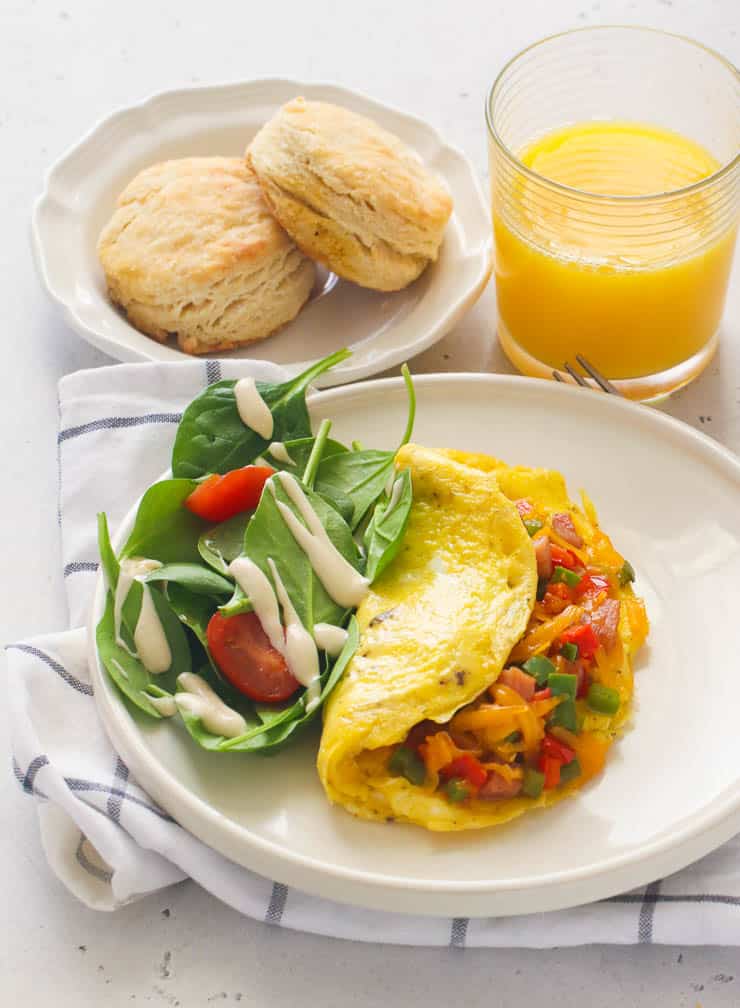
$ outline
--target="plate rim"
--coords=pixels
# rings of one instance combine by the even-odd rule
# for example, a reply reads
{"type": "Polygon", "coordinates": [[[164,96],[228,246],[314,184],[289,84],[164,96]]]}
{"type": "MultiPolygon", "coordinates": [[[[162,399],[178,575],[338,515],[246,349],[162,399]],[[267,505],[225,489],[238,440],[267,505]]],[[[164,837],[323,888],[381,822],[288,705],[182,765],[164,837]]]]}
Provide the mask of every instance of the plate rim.
{"type": "MultiPolygon", "coordinates": [[[[344,903],[397,912],[413,912],[434,916],[489,916],[514,915],[571,907],[613,896],[680,869],[707,854],[740,831],[740,789],[729,788],[700,815],[677,831],[595,865],[503,880],[410,879],[329,864],[307,855],[293,852],[234,823],[188,789],[148,751],[138,727],[115,694],[100,665],[94,639],[94,627],[102,609],[103,575],[99,570],[88,625],[88,657],[96,704],[108,734],[146,789],[168,812],[169,787],[186,807],[185,818],[179,809],[173,815],[206,845],[247,868],[303,890],[344,903]],[[191,825],[200,814],[209,825],[219,824],[234,842],[215,846],[191,825]],[[407,894],[407,906],[400,907],[382,896],[384,889],[396,901],[400,890],[407,894]],[[110,697],[127,716],[115,720],[110,697]],[[255,857],[242,857],[239,845],[255,857]],[[574,898],[581,889],[588,892],[574,898]]],[[[699,448],[701,453],[737,483],[740,501],[740,457],[706,434],[651,407],[594,391],[519,376],[466,372],[415,375],[416,386],[464,382],[533,390],[546,397],[598,396],[606,409],[635,417],[699,448]]],[[[403,378],[392,376],[324,390],[312,394],[310,404],[317,406],[390,388],[403,388],[403,378]]],[[[138,504],[138,497],[116,531],[113,542],[118,549],[138,504]]]]}
{"type": "MultiPolygon", "coordinates": [[[[33,203],[30,220],[30,241],[33,259],[42,288],[70,327],[89,343],[121,362],[180,361],[194,358],[168,345],[162,346],[151,339],[137,347],[125,345],[106,332],[102,315],[90,323],[81,316],[74,291],[66,290],[55,278],[45,215],[57,208],[66,214],[75,213],[60,195],[65,174],[72,170],[77,185],[89,177],[92,169],[88,166],[75,170],[72,166],[74,159],[88,152],[97,139],[116,124],[130,122],[129,134],[141,130],[140,120],[159,103],[177,102],[181,116],[195,96],[244,95],[247,102],[255,91],[286,88],[313,97],[328,99],[358,101],[366,107],[366,114],[381,116],[390,113],[408,126],[423,131],[465,171],[467,196],[481,222],[480,235],[472,234],[477,270],[467,285],[459,288],[443,309],[413,342],[375,354],[363,364],[352,364],[351,360],[318,381],[321,387],[360,380],[395,366],[431,347],[456,325],[478,299],[488,283],[493,267],[493,238],[488,222],[489,212],[479,176],[470,158],[458,147],[446,141],[438,129],[424,119],[365,93],[330,80],[302,81],[290,77],[266,76],[242,80],[200,84],[154,92],[133,104],[119,106],[100,118],[75,142],[67,146],[46,171],[41,191],[33,203]]],[[[297,372],[313,363],[314,357],[304,361],[281,365],[288,370],[297,372]]]]}

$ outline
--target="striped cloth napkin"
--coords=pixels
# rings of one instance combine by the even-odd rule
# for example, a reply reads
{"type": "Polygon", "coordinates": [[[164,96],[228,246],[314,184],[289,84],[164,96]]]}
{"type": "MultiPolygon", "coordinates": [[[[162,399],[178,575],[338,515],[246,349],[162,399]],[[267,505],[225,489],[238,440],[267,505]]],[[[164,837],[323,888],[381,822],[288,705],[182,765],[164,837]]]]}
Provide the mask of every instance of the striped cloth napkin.
{"type": "MultiPolygon", "coordinates": [[[[90,907],[109,910],[189,877],[240,912],[270,924],[347,939],[430,946],[549,947],[593,943],[740,944],[740,837],[681,873],[631,893],[573,910],[509,918],[436,918],[370,911],[329,902],[257,876],[222,857],[184,830],[141,789],[111,747],[98,718],[87,668],[85,629],[74,629],[13,644],[8,647],[9,673],[16,688],[10,690],[14,772],[22,789],[35,800],[43,844],[51,867],[72,893],[90,907]]],[[[280,379],[284,373],[273,364],[207,361],[172,365],[154,364],[120,365],[72,374],[60,382],[59,481],[64,573],[72,627],[84,627],[96,577],[95,513],[105,509],[115,530],[132,501],[167,468],[175,425],[185,404],[209,382],[250,372],[258,379],[280,379]]]]}

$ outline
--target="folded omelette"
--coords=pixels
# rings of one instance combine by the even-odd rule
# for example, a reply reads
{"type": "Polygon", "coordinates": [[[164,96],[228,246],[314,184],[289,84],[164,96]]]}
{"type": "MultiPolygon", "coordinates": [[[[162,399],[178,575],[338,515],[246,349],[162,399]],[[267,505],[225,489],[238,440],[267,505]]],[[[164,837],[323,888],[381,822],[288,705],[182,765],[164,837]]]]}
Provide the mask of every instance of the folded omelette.
{"type": "Polygon", "coordinates": [[[479,828],[502,823],[532,808],[552,804],[601,771],[607,751],[627,717],[632,693],[632,657],[648,633],[644,607],[631,590],[632,570],[600,529],[592,504],[585,498],[583,509],[572,504],[560,473],[510,466],[486,456],[406,445],[397,453],[396,467],[410,469],[415,496],[402,550],[359,607],[360,647],[328,702],[318,758],[318,773],[329,799],[365,819],[411,822],[438,831],[479,828]]]}

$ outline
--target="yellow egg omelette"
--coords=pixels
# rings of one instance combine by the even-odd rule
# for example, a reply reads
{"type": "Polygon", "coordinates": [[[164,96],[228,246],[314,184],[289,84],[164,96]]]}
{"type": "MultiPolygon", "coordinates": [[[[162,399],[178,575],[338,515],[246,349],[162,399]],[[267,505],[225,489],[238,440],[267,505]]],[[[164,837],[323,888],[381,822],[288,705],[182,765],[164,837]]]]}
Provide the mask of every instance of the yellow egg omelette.
{"type": "Polygon", "coordinates": [[[585,497],[581,509],[570,502],[562,475],[552,471],[513,467],[487,456],[449,450],[435,451],[409,443],[397,452],[396,467],[410,469],[415,497],[402,550],[358,608],[360,643],[344,677],[328,701],[318,758],[318,773],[329,799],[365,819],[410,822],[439,832],[493,826],[571,794],[603,769],[606,753],[628,716],[633,689],[632,658],[648,633],[644,605],[632,592],[633,571],[599,527],[594,508],[585,497]]]}

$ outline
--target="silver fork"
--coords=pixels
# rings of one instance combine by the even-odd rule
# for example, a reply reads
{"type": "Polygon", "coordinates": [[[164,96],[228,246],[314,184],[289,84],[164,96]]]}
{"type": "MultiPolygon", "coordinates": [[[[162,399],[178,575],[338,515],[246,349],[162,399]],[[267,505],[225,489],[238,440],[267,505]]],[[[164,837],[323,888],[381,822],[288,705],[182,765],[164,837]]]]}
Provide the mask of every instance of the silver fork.
{"type": "MultiPolygon", "coordinates": [[[[581,354],[575,354],[576,361],[586,373],[604,393],[620,396],[623,394],[586,359],[581,354]]],[[[577,385],[585,388],[594,389],[583,375],[579,373],[573,365],[566,361],[563,365],[564,369],[577,385]]],[[[570,384],[560,371],[554,369],[552,372],[553,378],[557,381],[570,384]]]]}

